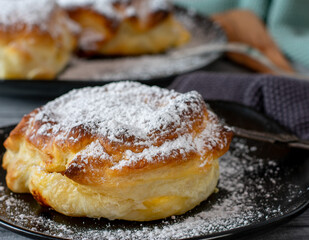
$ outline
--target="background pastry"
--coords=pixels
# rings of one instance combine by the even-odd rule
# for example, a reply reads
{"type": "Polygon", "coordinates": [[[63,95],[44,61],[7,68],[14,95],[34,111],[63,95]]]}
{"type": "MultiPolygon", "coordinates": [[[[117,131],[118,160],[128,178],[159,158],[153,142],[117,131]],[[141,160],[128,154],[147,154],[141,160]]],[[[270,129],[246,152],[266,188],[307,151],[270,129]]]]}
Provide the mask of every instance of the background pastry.
{"type": "Polygon", "coordinates": [[[11,133],[5,144],[7,151],[4,156],[3,166],[7,171],[6,181],[9,188],[15,192],[30,192],[40,204],[51,207],[57,211],[70,216],[104,217],[111,219],[120,219],[142,221],[154,220],[185,212],[191,209],[207,198],[215,189],[219,175],[218,158],[228,150],[232,135],[231,131],[220,125],[215,115],[207,109],[203,100],[197,92],[182,94],[176,92],[129,82],[122,82],[99,87],[74,90],[25,116],[20,123],[11,133]]]}
{"type": "Polygon", "coordinates": [[[66,0],[58,0],[59,4],[67,10],[71,18],[81,26],[82,32],[79,38],[79,48],[85,54],[123,55],[136,55],[161,52],[173,47],[178,47],[188,42],[190,35],[188,31],[174,18],[170,4],[165,0],[66,0]]]}
{"type": "Polygon", "coordinates": [[[73,24],[65,12],[58,7],[54,0],[42,0],[38,1],[34,0],[2,0],[0,10],[0,79],[53,79],[67,64],[71,54],[76,45],[76,38],[69,27],[73,24]]]}

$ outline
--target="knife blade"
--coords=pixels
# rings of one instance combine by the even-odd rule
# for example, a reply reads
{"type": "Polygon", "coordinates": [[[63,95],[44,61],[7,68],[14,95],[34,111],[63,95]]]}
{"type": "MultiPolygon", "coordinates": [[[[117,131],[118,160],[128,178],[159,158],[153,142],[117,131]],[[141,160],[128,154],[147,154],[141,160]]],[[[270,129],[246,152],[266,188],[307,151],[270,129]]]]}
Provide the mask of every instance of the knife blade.
{"type": "Polygon", "coordinates": [[[234,126],[231,127],[235,135],[235,136],[242,137],[254,140],[272,143],[274,144],[277,143],[281,143],[286,144],[291,147],[309,150],[309,140],[302,140],[300,139],[296,136],[292,134],[279,134],[264,132],[260,132],[258,131],[245,129],[234,126]]]}
{"type": "Polygon", "coordinates": [[[290,77],[303,80],[309,80],[309,77],[297,73],[293,73],[287,72],[283,70],[276,65],[267,57],[259,50],[249,45],[241,43],[236,43],[220,44],[215,43],[211,44],[207,44],[195,47],[190,48],[186,48],[175,52],[170,52],[168,56],[174,59],[180,58],[191,57],[196,55],[199,56],[204,54],[208,54],[216,52],[226,52],[239,53],[247,56],[251,58],[270,69],[276,74],[281,76],[290,77]]]}

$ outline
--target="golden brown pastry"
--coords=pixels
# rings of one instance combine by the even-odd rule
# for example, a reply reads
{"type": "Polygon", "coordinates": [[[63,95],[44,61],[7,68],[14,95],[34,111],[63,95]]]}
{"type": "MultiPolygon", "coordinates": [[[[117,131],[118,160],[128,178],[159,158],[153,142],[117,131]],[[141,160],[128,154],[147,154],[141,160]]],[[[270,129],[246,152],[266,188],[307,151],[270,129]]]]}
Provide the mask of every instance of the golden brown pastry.
{"type": "Polygon", "coordinates": [[[71,18],[81,26],[82,30],[79,39],[79,48],[84,54],[123,55],[136,55],[162,52],[172,47],[178,47],[189,41],[190,34],[174,17],[170,6],[166,0],[70,0],[58,0],[58,3],[67,10],[71,18]]]}
{"type": "Polygon", "coordinates": [[[208,110],[201,96],[195,91],[183,94],[163,89],[130,82],[121,82],[99,87],[74,90],[25,116],[5,142],[6,152],[3,159],[3,166],[7,171],[6,182],[11,191],[23,193],[30,192],[39,203],[52,208],[61,213],[71,216],[103,217],[111,219],[120,219],[142,221],[154,220],[186,212],[205,200],[215,189],[219,175],[218,158],[228,150],[232,135],[231,131],[220,125],[216,116],[208,110]]]}
{"type": "Polygon", "coordinates": [[[0,79],[52,79],[65,67],[76,44],[76,38],[69,26],[73,24],[65,11],[61,10],[57,5],[54,0],[42,0],[38,1],[34,0],[2,0],[0,10],[0,79]]]}

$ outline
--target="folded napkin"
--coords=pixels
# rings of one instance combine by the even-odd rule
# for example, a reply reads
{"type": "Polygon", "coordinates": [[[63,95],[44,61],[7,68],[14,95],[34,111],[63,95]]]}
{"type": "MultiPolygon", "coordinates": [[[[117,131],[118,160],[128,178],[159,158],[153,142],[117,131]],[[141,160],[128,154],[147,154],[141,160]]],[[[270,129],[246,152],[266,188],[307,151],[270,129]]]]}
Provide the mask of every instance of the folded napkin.
{"type": "Polygon", "coordinates": [[[204,98],[208,100],[224,100],[237,102],[252,107],[274,119],[280,124],[290,130],[302,139],[309,139],[309,81],[304,81],[271,75],[239,74],[213,73],[204,72],[197,72],[178,77],[168,88],[181,92],[186,92],[192,90],[196,90],[201,93],[204,98]]]}

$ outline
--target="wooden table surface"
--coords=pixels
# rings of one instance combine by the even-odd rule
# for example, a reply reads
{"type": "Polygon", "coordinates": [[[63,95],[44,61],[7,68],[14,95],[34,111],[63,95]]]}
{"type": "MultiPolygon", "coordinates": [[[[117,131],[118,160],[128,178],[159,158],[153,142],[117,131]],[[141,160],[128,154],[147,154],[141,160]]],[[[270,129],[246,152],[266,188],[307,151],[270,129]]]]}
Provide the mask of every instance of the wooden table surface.
{"type": "MultiPolygon", "coordinates": [[[[293,219],[288,222],[274,228],[261,233],[245,236],[239,239],[247,239],[260,240],[264,239],[273,240],[277,239],[284,240],[296,239],[299,240],[305,240],[309,239],[309,208],[305,212],[293,219]]],[[[8,96],[0,96],[0,127],[18,123],[21,118],[24,114],[28,113],[35,108],[42,105],[46,103],[50,99],[42,98],[36,98],[36,99],[28,97],[27,98],[8,96]]],[[[231,63],[224,59],[220,59],[206,68],[206,70],[220,72],[246,72],[246,70],[238,66],[231,63]]],[[[3,228],[0,227],[0,239],[11,240],[24,240],[29,238],[20,236],[3,228]]]]}

